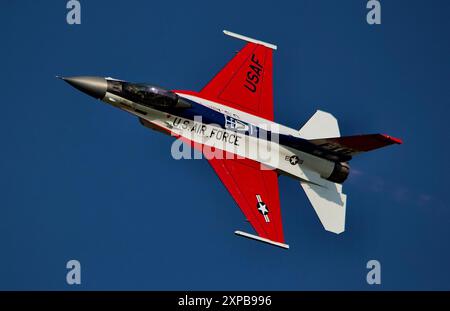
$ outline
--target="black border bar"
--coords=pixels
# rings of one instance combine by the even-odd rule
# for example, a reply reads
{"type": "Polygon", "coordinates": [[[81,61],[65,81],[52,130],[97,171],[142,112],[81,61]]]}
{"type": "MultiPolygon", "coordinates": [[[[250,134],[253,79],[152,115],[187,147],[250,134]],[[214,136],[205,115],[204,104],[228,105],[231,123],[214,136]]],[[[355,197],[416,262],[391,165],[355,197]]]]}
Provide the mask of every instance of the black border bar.
{"type": "Polygon", "coordinates": [[[150,311],[159,306],[163,310],[268,310],[283,308],[283,310],[302,310],[306,307],[318,308],[323,307],[355,307],[359,310],[376,307],[384,308],[393,306],[404,307],[408,306],[417,307],[450,306],[450,292],[434,292],[378,291],[361,291],[353,292],[337,291],[329,292],[309,291],[305,292],[291,291],[57,291],[53,292],[43,291],[35,291],[9,292],[0,292],[0,301],[2,305],[9,304],[13,306],[36,307],[46,306],[57,307],[60,311],[72,308],[77,309],[96,306],[103,307],[109,306],[123,308],[140,307],[150,311]],[[180,305],[182,297],[184,303],[186,296],[191,303],[191,298],[199,302],[205,301],[197,298],[211,298],[211,304],[209,308],[203,305],[180,305]],[[261,304],[262,298],[253,299],[250,297],[269,297],[270,304],[261,304]]]}

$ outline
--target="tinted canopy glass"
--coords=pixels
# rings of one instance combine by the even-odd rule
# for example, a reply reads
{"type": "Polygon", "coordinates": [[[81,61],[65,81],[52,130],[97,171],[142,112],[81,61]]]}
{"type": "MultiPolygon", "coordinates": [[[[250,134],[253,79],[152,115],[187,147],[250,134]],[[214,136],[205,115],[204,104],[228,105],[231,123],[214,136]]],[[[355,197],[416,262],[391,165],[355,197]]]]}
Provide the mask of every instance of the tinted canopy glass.
{"type": "Polygon", "coordinates": [[[147,106],[156,106],[167,107],[176,105],[178,100],[178,96],[174,93],[170,91],[154,86],[144,84],[124,83],[123,86],[123,90],[124,94],[132,100],[147,106]]]}

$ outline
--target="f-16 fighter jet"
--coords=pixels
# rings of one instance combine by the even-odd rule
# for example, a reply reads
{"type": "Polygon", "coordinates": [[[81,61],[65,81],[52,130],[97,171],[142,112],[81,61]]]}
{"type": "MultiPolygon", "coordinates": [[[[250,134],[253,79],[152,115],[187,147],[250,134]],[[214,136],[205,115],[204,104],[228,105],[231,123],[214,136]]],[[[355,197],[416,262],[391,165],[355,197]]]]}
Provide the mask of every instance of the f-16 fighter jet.
{"type": "Polygon", "coordinates": [[[138,117],[140,123],[149,128],[174,136],[180,144],[203,155],[209,162],[258,235],[235,230],[237,235],[260,241],[284,248],[289,248],[284,239],[278,187],[278,176],[286,175],[299,181],[325,230],[338,234],[345,230],[346,198],[342,186],[350,171],[349,162],[355,155],[393,144],[401,144],[402,140],[383,134],[341,136],[337,120],[332,114],[318,110],[298,131],[274,122],[273,105],[273,72],[272,53],[278,47],[268,43],[230,32],[224,31],[226,35],[243,40],[247,43],[218,74],[199,91],[168,90],[148,84],[128,82],[111,78],[84,76],[60,78],[85,93],[138,117]]]}

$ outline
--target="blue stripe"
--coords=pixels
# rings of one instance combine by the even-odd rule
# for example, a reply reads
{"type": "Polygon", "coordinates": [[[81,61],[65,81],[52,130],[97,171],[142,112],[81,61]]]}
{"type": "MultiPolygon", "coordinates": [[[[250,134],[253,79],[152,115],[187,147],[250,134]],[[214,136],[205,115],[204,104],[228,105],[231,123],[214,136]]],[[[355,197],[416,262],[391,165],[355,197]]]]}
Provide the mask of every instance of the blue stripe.
{"type": "Polygon", "coordinates": [[[192,120],[196,117],[200,117],[203,124],[214,124],[226,130],[233,130],[244,135],[260,138],[268,141],[272,141],[272,135],[276,139],[277,135],[279,144],[286,146],[323,158],[333,161],[342,162],[350,160],[351,156],[339,154],[322,148],[304,139],[290,135],[280,134],[271,132],[249,123],[226,115],[213,109],[209,108],[189,99],[182,97],[184,101],[186,101],[192,106],[189,108],[168,108],[163,111],[187,119],[192,120]],[[246,130],[237,130],[236,126],[246,127],[246,130]]]}

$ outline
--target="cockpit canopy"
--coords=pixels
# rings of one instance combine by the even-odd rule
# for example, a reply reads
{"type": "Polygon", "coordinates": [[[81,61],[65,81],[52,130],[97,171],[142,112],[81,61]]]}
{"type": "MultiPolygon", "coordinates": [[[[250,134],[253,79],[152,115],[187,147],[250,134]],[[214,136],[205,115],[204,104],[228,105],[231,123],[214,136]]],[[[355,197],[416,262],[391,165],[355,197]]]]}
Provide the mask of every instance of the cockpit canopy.
{"type": "Polygon", "coordinates": [[[172,107],[176,105],[178,101],[178,95],[173,92],[163,89],[159,87],[153,86],[146,84],[139,84],[123,82],[122,87],[122,91],[124,96],[131,100],[146,106],[153,107],[151,106],[164,107],[172,107]]]}
{"type": "Polygon", "coordinates": [[[158,108],[165,110],[164,108],[187,108],[192,107],[190,103],[173,92],[159,87],[141,83],[133,83],[110,79],[107,79],[107,91],[139,104],[152,108],[158,108]]]}

